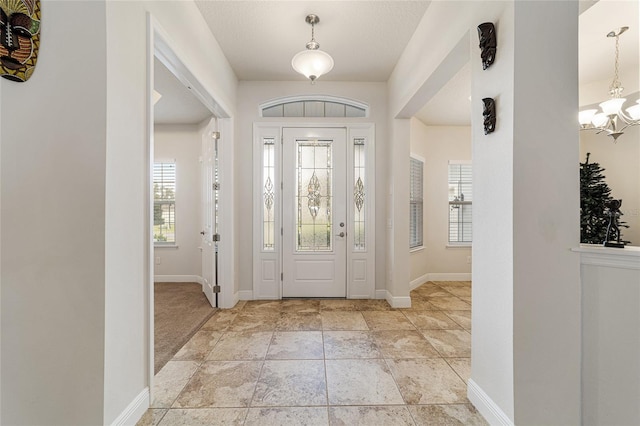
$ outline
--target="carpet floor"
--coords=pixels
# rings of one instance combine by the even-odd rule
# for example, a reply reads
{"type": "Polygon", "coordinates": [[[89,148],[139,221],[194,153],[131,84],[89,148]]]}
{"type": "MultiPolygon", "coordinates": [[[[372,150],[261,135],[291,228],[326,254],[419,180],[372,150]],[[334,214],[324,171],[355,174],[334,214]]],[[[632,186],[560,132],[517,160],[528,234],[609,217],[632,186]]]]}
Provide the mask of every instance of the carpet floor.
{"type": "Polygon", "coordinates": [[[155,374],[159,371],[180,349],[211,316],[215,313],[216,309],[212,308],[202,290],[202,286],[197,283],[154,283],[154,295],[155,299],[154,308],[155,329],[154,366],[155,374]]]}

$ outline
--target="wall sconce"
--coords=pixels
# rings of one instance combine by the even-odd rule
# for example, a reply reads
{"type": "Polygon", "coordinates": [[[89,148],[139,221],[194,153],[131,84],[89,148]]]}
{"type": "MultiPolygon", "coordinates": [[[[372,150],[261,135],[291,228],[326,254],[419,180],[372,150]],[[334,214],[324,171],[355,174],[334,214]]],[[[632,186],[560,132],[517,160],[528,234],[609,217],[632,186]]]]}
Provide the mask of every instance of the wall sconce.
{"type": "Polygon", "coordinates": [[[490,98],[482,98],[482,102],[483,100],[484,134],[487,135],[494,132],[496,123],[496,114],[495,103],[494,99],[490,98]]]}
{"type": "Polygon", "coordinates": [[[485,70],[492,65],[495,59],[497,44],[496,32],[494,24],[490,22],[480,24],[477,28],[479,39],[479,46],[481,50],[481,55],[483,70],[485,70]]]}

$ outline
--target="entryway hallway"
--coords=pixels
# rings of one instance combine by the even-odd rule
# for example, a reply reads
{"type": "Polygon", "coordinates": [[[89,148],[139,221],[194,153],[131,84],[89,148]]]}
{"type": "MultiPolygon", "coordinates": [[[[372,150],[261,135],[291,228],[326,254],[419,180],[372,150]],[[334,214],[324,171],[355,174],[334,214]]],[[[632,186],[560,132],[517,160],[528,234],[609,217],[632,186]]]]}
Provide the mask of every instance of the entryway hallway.
{"type": "Polygon", "coordinates": [[[466,381],[470,374],[471,311],[471,282],[428,282],[411,292],[412,309],[391,309],[385,300],[306,299],[240,302],[235,308],[216,313],[155,377],[154,402],[138,425],[206,425],[222,424],[245,425],[401,425],[446,424],[482,425],[487,424],[466,399],[466,381]]]}

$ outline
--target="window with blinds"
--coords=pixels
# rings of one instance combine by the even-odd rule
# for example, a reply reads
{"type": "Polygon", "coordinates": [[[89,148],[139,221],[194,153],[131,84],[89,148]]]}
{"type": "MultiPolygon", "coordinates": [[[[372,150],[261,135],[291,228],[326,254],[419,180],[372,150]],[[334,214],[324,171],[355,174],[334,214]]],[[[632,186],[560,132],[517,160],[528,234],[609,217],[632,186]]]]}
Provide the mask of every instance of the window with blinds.
{"type": "Polygon", "coordinates": [[[154,202],[154,210],[153,214],[154,222],[154,243],[159,245],[166,244],[175,244],[175,204],[176,182],[176,168],[175,161],[171,162],[158,162],[154,163],[153,178],[154,202]]]}
{"type": "Polygon", "coordinates": [[[472,165],[468,162],[460,162],[450,161],[448,169],[448,186],[449,208],[449,243],[453,245],[469,245],[472,241],[472,202],[473,198],[472,183],[472,165]]]}
{"type": "Polygon", "coordinates": [[[411,249],[423,246],[423,177],[424,161],[413,156],[410,159],[410,247],[411,249]]]}

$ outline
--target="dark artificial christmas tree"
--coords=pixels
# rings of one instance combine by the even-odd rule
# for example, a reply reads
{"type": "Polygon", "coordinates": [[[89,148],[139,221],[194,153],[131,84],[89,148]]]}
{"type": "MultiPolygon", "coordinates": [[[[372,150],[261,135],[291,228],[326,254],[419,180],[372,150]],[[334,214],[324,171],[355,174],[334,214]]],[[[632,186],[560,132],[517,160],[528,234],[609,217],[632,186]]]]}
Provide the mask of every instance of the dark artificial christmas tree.
{"type": "MultiPolygon", "coordinates": [[[[580,163],[580,195],[581,225],[580,239],[581,243],[594,244],[602,244],[607,241],[607,230],[609,223],[609,216],[606,204],[612,200],[611,190],[605,182],[604,169],[597,163],[589,163],[590,153],[587,153],[585,163],[580,163]]],[[[629,227],[622,222],[620,222],[619,216],[615,218],[618,228],[629,227]]]]}

